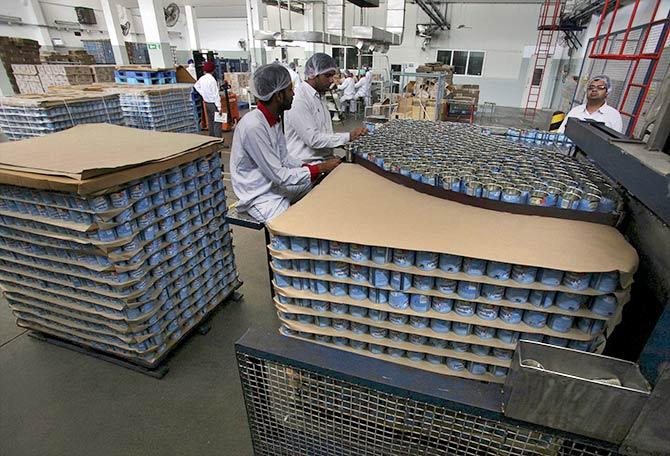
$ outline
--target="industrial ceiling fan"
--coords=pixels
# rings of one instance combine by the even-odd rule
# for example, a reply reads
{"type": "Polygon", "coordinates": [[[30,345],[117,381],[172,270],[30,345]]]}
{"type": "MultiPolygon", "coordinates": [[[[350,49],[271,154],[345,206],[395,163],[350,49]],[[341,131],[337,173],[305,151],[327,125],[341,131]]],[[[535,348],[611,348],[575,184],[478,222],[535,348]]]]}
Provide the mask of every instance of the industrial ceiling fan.
{"type": "Polygon", "coordinates": [[[173,27],[177,22],[180,16],[180,11],[179,6],[175,3],[171,3],[164,7],[164,11],[165,19],[167,27],[173,27]]]}
{"type": "Polygon", "coordinates": [[[120,25],[122,32],[123,36],[128,36],[128,35],[130,31],[130,25],[131,27],[130,21],[126,21],[125,23],[121,24],[120,25]]]}

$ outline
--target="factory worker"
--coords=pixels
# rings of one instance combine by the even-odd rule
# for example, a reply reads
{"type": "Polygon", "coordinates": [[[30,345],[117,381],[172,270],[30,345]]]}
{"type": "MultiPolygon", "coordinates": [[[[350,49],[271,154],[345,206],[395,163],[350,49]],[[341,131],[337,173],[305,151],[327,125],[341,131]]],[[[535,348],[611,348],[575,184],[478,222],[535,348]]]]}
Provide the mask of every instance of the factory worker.
{"type": "Polygon", "coordinates": [[[258,101],[256,109],[244,115],[236,127],[232,143],[230,163],[232,186],[233,190],[239,199],[238,210],[247,213],[260,222],[266,222],[279,215],[311,189],[313,183],[320,175],[330,172],[341,162],[337,158],[315,165],[306,164],[291,157],[288,153],[280,120],[285,111],[291,109],[294,94],[288,70],[283,65],[270,64],[259,67],[253,74],[250,89],[258,101]]]}
{"type": "Polygon", "coordinates": [[[207,61],[203,66],[204,73],[193,86],[202,97],[205,103],[208,124],[209,136],[220,138],[222,137],[222,123],[213,121],[217,112],[222,112],[221,98],[220,96],[219,85],[214,76],[215,66],[213,62],[207,61]]]}
{"type": "Polygon", "coordinates": [[[326,104],[325,94],[333,84],[333,78],[337,70],[337,64],[332,57],[324,53],[316,53],[309,58],[305,65],[305,80],[295,88],[295,97],[292,109],[286,112],[285,121],[287,145],[289,153],[292,157],[301,161],[311,163],[322,161],[326,157],[332,156],[334,148],[354,140],[368,132],[365,128],[357,128],[347,133],[334,133],[330,113],[326,104]]]}
{"type": "Polygon", "coordinates": [[[586,103],[575,107],[569,111],[558,130],[559,133],[564,133],[566,124],[570,117],[576,118],[582,120],[592,120],[603,123],[608,127],[622,134],[623,128],[622,117],[618,110],[610,106],[606,103],[607,97],[612,88],[610,78],[605,75],[598,75],[590,79],[587,86],[586,97],[586,103]]]}
{"type": "Polygon", "coordinates": [[[188,73],[192,76],[194,80],[197,80],[197,74],[195,66],[194,61],[193,59],[189,59],[187,63],[188,64],[186,70],[187,68],[188,73]]]}
{"type": "Polygon", "coordinates": [[[365,73],[354,86],[356,90],[355,99],[364,99],[365,106],[371,106],[371,95],[372,83],[371,74],[369,70],[365,69],[365,73]]]}
{"type": "Polygon", "coordinates": [[[355,82],[352,73],[347,70],[345,72],[345,78],[342,84],[338,85],[337,89],[343,92],[342,96],[340,100],[344,110],[348,103],[350,107],[350,112],[355,112],[356,110],[355,95],[356,91],[355,86],[355,82]]]}

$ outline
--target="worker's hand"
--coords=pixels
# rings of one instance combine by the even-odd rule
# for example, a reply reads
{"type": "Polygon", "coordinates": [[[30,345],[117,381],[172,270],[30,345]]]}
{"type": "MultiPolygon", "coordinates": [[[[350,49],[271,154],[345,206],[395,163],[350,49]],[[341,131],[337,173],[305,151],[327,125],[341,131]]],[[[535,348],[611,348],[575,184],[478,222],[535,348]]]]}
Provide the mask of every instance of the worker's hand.
{"type": "Polygon", "coordinates": [[[319,172],[322,173],[328,173],[335,169],[341,162],[342,161],[338,158],[334,158],[336,159],[331,159],[318,164],[319,172]]]}
{"type": "Polygon", "coordinates": [[[366,135],[368,132],[367,128],[362,127],[352,130],[350,133],[350,141],[353,141],[357,139],[362,136],[366,135]]]}

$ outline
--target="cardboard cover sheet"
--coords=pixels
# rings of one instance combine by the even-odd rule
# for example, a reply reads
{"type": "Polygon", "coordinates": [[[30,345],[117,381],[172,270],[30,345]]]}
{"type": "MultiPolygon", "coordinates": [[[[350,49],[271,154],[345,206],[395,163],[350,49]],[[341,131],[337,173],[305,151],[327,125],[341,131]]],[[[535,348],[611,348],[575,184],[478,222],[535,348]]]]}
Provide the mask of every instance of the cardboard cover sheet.
{"type": "Polygon", "coordinates": [[[220,140],[205,136],[192,134],[157,132],[105,124],[88,124],[76,126],[70,129],[48,135],[22,141],[0,144],[0,175],[13,172],[28,173],[67,178],[78,181],[141,165],[165,161],[202,147],[220,142],[220,140]]]}
{"type": "Polygon", "coordinates": [[[575,272],[595,272],[620,271],[622,288],[628,287],[639,264],[636,251],[615,228],[599,224],[545,217],[514,214],[478,208],[430,196],[391,182],[358,165],[344,164],[339,166],[318,186],[286,212],[267,224],[273,234],[310,237],[376,246],[445,253],[523,265],[529,265],[575,272]]]}

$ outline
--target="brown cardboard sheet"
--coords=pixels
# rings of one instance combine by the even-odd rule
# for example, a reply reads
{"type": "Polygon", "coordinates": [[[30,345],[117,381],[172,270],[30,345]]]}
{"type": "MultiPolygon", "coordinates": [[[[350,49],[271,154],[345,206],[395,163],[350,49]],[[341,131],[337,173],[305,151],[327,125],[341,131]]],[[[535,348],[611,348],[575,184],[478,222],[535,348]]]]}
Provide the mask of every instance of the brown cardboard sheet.
{"type": "Polygon", "coordinates": [[[634,249],[615,228],[592,223],[494,211],[473,207],[423,194],[393,183],[358,165],[342,164],[305,197],[284,213],[267,224],[273,234],[300,236],[421,251],[430,251],[511,263],[579,272],[592,272],[621,271],[621,286],[627,289],[638,266],[638,256],[634,249]]]}
{"type": "Polygon", "coordinates": [[[74,127],[70,129],[48,135],[22,141],[0,144],[0,173],[4,174],[5,170],[68,178],[80,182],[94,177],[132,167],[165,161],[183,155],[207,145],[221,142],[208,136],[192,134],[159,132],[143,130],[107,124],[88,124],[74,127]]]}

